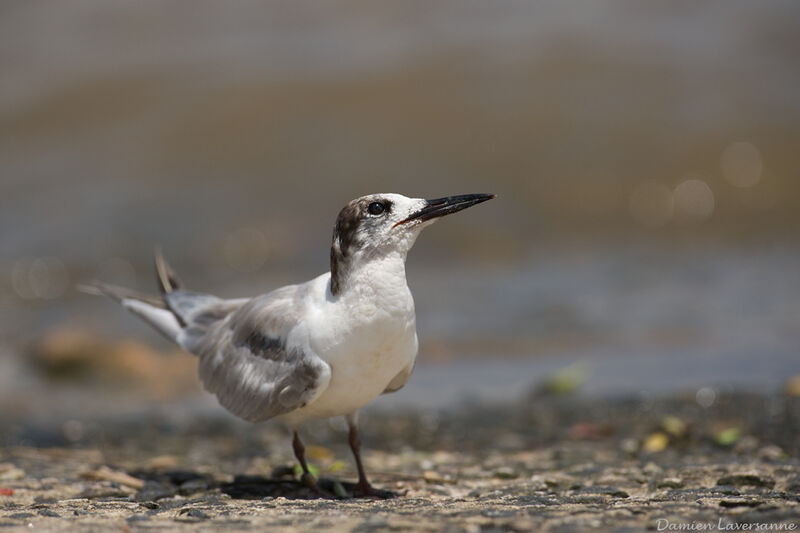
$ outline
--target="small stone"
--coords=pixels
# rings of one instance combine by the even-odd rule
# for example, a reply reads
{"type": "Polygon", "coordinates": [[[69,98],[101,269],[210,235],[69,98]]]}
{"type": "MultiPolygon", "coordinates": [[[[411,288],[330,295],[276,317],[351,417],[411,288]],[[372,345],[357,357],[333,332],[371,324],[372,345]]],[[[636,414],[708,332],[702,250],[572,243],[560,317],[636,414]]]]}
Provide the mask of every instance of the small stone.
{"type": "Polygon", "coordinates": [[[543,476],[537,474],[531,477],[531,489],[534,491],[546,491],[549,489],[548,485],[543,476]]]}
{"type": "Polygon", "coordinates": [[[713,492],[719,494],[731,496],[738,496],[742,493],[732,485],[719,485],[713,488],[713,492]]]}
{"type": "Polygon", "coordinates": [[[136,478],[124,472],[113,470],[106,466],[102,466],[95,470],[81,473],[80,476],[85,479],[92,480],[109,481],[133,488],[137,490],[141,489],[145,483],[142,479],[136,478]]]}
{"type": "Polygon", "coordinates": [[[173,469],[179,467],[179,459],[173,455],[162,455],[151,458],[146,462],[146,470],[158,470],[173,469]]]}
{"type": "Polygon", "coordinates": [[[199,509],[195,508],[188,509],[182,509],[178,514],[197,521],[206,520],[210,518],[206,513],[199,509]]]}
{"type": "Polygon", "coordinates": [[[622,490],[614,487],[594,486],[590,486],[588,487],[583,487],[578,489],[574,489],[578,494],[589,495],[602,495],[617,498],[629,498],[629,494],[622,490]]]}
{"type": "Polygon", "coordinates": [[[657,488],[661,488],[676,489],[684,487],[684,482],[679,478],[665,478],[657,484],[657,488]]]}
{"type": "Polygon", "coordinates": [[[782,448],[776,445],[766,445],[758,450],[757,454],[760,459],[767,461],[778,461],[786,457],[786,455],[782,448]]]}
{"type": "Polygon", "coordinates": [[[746,507],[756,507],[765,503],[759,500],[752,500],[738,499],[734,500],[730,499],[728,500],[721,500],[719,503],[720,506],[725,508],[746,507]]]}
{"type": "Polygon", "coordinates": [[[515,470],[510,467],[500,467],[492,473],[495,478],[508,480],[511,479],[516,479],[519,475],[515,470]]]}
{"type": "Polygon", "coordinates": [[[0,481],[9,481],[23,479],[25,476],[25,472],[14,465],[10,463],[0,463],[0,481]]]}
{"type": "Polygon", "coordinates": [[[39,509],[39,515],[47,517],[60,518],[59,514],[49,509],[41,509],[40,511],[39,509]]]}
{"type": "MultiPolygon", "coordinates": [[[[573,480],[565,476],[560,476],[556,475],[551,477],[545,477],[544,481],[548,488],[553,489],[557,489],[569,485],[574,486],[575,484],[573,480]]],[[[580,483],[576,486],[580,487],[580,483]]]]}
{"type": "Polygon", "coordinates": [[[119,487],[98,485],[94,485],[89,487],[88,487],[77,496],[79,498],[93,499],[110,498],[124,498],[129,496],[129,492],[119,487]]]}
{"type": "Polygon", "coordinates": [[[628,498],[630,497],[627,492],[617,488],[612,487],[608,487],[604,489],[603,493],[615,498],[628,498]]]}
{"type": "Polygon", "coordinates": [[[440,474],[435,471],[431,470],[426,470],[423,474],[423,478],[425,482],[430,484],[439,483],[444,483],[446,480],[440,474]]]}
{"type": "Polygon", "coordinates": [[[763,477],[756,474],[735,474],[733,475],[724,476],[717,480],[717,485],[730,485],[738,487],[743,486],[749,486],[769,488],[773,488],[775,484],[774,480],[765,476],[763,477]]]}
{"type": "Polygon", "coordinates": [[[147,509],[154,510],[160,508],[159,504],[153,501],[144,501],[139,503],[139,505],[147,509]]]}
{"type": "Polygon", "coordinates": [[[17,519],[28,519],[33,518],[37,516],[32,513],[24,512],[19,512],[21,513],[16,513],[9,515],[8,514],[8,518],[17,519]]]}

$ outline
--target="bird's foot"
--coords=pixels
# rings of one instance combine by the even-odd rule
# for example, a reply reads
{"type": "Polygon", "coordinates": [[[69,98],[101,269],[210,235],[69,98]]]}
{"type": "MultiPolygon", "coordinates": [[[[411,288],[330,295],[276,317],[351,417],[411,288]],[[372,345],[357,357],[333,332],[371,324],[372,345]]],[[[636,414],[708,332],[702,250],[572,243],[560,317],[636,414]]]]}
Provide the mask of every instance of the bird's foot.
{"type": "Polygon", "coordinates": [[[398,493],[386,490],[373,488],[368,482],[358,482],[353,489],[353,497],[358,498],[366,498],[389,499],[398,497],[398,493]]]}
{"type": "Polygon", "coordinates": [[[301,475],[300,481],[303,486],[314,489],[317,488],[317,480],[314,475],[309,472],[306,472],[301,475]]]}

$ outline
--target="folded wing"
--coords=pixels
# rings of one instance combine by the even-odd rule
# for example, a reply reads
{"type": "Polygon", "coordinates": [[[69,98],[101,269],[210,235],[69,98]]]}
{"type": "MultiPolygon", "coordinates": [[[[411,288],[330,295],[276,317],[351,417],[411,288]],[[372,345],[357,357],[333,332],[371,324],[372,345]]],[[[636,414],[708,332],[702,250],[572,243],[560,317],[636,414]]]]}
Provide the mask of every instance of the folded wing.
{"type": "Polygon", "coordinates": [[[287,286],[251,300],[207,300],[196,306],[187,305],[186,295],[178,296],[178,291],[170,293],[170,297],[176,294],[176,301],[170,304],[173,309],[193,308],[193,312],[184,314],[186,325],[178,340],[182,347],[199,356],[199,375],[207,391],[214,393],[224,407],[241,418],[254,422],[263,421],[302,407],[314,400],[326,389],[330,379],[330,367],[306,346],[290,345],[288,338],[301,313],[303,285],[287,286]]]}

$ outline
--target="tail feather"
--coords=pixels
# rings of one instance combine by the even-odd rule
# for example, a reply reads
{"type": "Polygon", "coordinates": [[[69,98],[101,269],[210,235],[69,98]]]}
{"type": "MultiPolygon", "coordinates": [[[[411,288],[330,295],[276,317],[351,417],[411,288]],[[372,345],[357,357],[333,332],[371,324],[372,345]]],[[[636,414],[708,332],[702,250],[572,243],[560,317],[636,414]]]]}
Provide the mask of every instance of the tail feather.
{"type": "Polygon", "coordinates": [[[76,289],[87,294],[106,296],[120,303],[127,299],[138,300],[154,307],[165,309],[166,305],[163,299],[157,296],[151,295],[134,290],[119,286],[96,281],[90,283],[78,285],[76,289]]]}
{"type": "Polygon", "coordinates": [[[164,258],[160,248],[156,247],[154,256],[157,281],[162,295],[165,295],[175,290],[179,290],[184,286],[174,271],[168,264],[164,258]]]}
{"type": "Polygon", "coordinates": [[[97,282],[78,286],[78,290],[86,293],[106,296],[116,301],[134,314],[138,316],[170,340],[177,343],[182,327],[174,313],[168,309],[163,299],[158,297],[145,294],[123,287],[97,282]]]}
{"type": "Polygon", "coordinates": [[[231,309],[241,305],[241,301],[224,301],[211,295],[186,291],[178,277],[164,259],[159,249],[155,250],[155,270],[161,296],[148,295],[126,288],[99,282],[78,286],[79,290],[92,294],[107,296],[144,320],[168,338],[180,344],[179,337],[190,321],[196,329],[204,329],[209,322],[217,321],[227,315],[231,309]]]}
{"type": "Polygon", "coordinates": [[[164,258],[160,248],[156,247],[154,256],[156,275],[159,288],[166,308],[170,310],[181,327],[186,327],[186,322],[181,312],[172,305],[171,300],[168,295],[174,291],[180,290],[183,286],[177,275],[164,258]]]}
{"type": "Polygon", "coordinates": [[[145,321],[167,338],[172,341],[179,344],[179,336],[183,329],[183,325],[179,323],[175,315],[170,310],[161,308],[154,307],[140,300],[127,299],[122,302],[123,307],[124,307],[145,321]]]}

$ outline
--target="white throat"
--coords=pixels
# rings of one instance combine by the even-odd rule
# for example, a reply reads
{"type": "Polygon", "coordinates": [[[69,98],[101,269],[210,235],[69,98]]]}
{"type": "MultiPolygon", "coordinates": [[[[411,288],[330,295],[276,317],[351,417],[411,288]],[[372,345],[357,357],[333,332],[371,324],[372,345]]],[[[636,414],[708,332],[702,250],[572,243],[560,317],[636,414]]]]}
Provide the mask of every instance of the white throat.
{"type": "Polygon", "coordinates": [[[400,296],[404,298],[408,291],[405,266],[406,252],[393,251],[386,254],[365,258],[358,258],[353,262],[341,288],[341,297],[348,300],[352,298],[373,300],[377,305],[382,300],[392,300],[400,296]]]}

